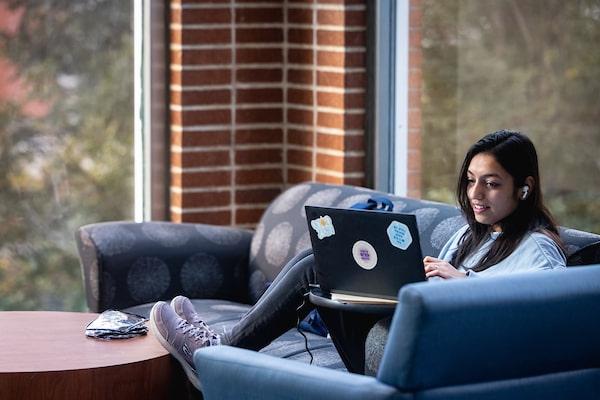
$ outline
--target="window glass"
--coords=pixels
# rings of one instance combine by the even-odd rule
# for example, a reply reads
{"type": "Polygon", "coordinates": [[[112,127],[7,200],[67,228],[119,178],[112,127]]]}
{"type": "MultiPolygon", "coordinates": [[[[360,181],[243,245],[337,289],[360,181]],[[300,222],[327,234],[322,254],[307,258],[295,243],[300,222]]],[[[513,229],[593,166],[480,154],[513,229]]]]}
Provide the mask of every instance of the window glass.
{"type": "Polygon", "coordinates": [[[485,134],[503,128],[522,130],[532,138],[539,153],[542,182],[546,203],[562,225],[600,233],[600,109],[598,105],[600,90],[600,0],[567,1],[557,0],[460,0],[452,1],[424,0],[422,26],[423,78],[422,113],[423,117],[422,176],[423,198],[454,202],[454,190],[458,170],[468,146],[485,134]]]}
{"type": "Polygon", "coordinates": [[[85,309],[81,274],[74,239],[74,232],[80,225],[106,220],[133,218],[133,54],[132,3],[127,1],[67,0],[18,0],[0,2],[0,154],[0,310],[46,309],[59,310],[81,310],[85,309]]]}

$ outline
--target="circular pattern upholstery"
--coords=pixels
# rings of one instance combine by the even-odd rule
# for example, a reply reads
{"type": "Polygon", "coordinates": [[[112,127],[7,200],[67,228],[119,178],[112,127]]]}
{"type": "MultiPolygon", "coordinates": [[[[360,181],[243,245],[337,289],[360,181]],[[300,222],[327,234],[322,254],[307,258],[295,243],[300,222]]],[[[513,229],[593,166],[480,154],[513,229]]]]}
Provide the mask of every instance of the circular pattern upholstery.
{"type": "Polygon", "coordinates": [[[170,285],[170,272],[165,262],[156,257],[141,257],[132,265],[127,276],[127,285],[132,298],[140,302],[147,302],[153,299],[160,298],[170,285]]]}
{"type": "Polygon", "coordinates": [[[391,322],[391,318],[387,317],[377,322],[369,332],[365,341],[365,375],[372,376],[376,376],[378,370],[381,362],[391,322]]]}
{"type": "Polygon", "coordinates": [[[342,200],[337,204],[336,205],[337,208],[349,208],[358,203],[362,203],[367,202],[367,200],[372,196],[369,194],[357,194],[359,195],[354,195],[347,197],[342,200]]]}
{"type": "Polygon", "coordinates": [[[307,184],[292,187],[281,195],[273,204],[271,211],[274,214],[282,214],[287,212],[291,209],[298,204],[298,202],[307,194],[311,187],[307,184]]]}
{"type": "Polygon", "coordinates": [[[105,306],[105,309],[109,308],[113,301],[116,295],[117,289],[115,280],[111,274],[104,272],[102,276],[103,283],[101,293],[102,298],[101,299],[101,304],[105,306]]]}
{"type": "Polygon", "coordinates": [[[565,247],[568,258],[588,246],[600,241],[600,235],[593,233],[578,230],[570,228],[563,227],[559,227],[559,233],[565,247]]]}
{"type": "Polygon", "coordinates": [[[182,246],[189,240],[190,236],[187,231],[187,229],[182,229],[179,227],[172,224],[162,223],[146,224],[142,226],[142,232],[150,239],[165,247],[177,247],[182,246]]]}
{"type": "Polygon", "coordinates": [[[397,200],[393,200],[392,202],[394,206],[393,211],[396,212],[400,212],[404,210],[407,206],[407,204],[405,201],[397,200]]]}
{"type": "Polygon", "coordinates": [[[310,235],[308,231],[306,231],[300,238],[297,243],[296,246],[295,253],[297,254],[304,250],[305,250],[311,247],[310,235]]]}
{"type": "Polygon", "coordinates": [[[265,250],[265,255],[268,262],[274,266],[282,266],[287,259],[292,240],[293,226],[288,222],[282,222],[273,228],[266,239],[265,250]]]}
{"type": "Polygon", "coordinates": [[[215,295],[223,284],[224,278],[218,260],[212,255],[204,253],[197,253],[188,258],[185,262],[181,270],[180,277],[182,286],[187,296],[193,298],[201,296],[211,297],[215,295]]]}
{"type": "MultiPolygon", "coordinates": [[[[340,195],[342,191],[337,188],[329,188],[331,189],[320,190],[313,194],[305,201],[304,205],[323,206],[331,206],[334,202],[340,195]]],[[[304,207],[301,207],[301,215],[304,219],[306,216],[304,207]]]]}
{"type": "Polygon", "coordinates": [[[565,249],[567,256],[576,253],[579,249],[580,251],[580,247],[576,245],[570,244],[566,245],[565,244],[565,249]]]}
{"type": "Polygon", "coordinates": [[[443,246],[449,239],[459,228],[465,224],[464,219],[460,214],[459,216],[451,217],[444,220],[437,225],[433,231],[431,235],[431,243],[434,248],[440,250],[443,246]]]}
{"type": "Polygon", "coordinates": [[[596,234],[569,228],[565,228],[561,233],[561,236],[569,236],[575,238],[591,239],[596,240],[599,236],[596,234]]]}
{"type": "Polygon", "coordinates": [[[197,232],[201,234],[204,238],[213,243],[218,245],[225,246],[234,246],[238,245],[241,241],[243,236],[241,231],[231,229],[227,229],[220,227],[216,227],[208,225],[196,226],[197,232]]]}
{"type": "Polygon", "coordinates": [[[218,304],[211,306],[211,308],[216,311],[223,311],[232,312],[245,313],[248,311],[248,307],[237,304],[218,304]]]}
{"type": "Polygon", "coordinates": [[[416,215],[419,234],[422,235],[431,225],[434,221],[436,217],[439,213],[439,209],[433,208],[421,208],[414,211],[415,216],[416,215]]]}
{"type": "Polygon", "coordinates": [[[90,235],[95,244],[101,251],[103,253],[109,256],[112,256],[125,253],[133,247],[135,243],[135,235],[122,227],[106,227],[102,226],[95,230],[90,235]]]}
{"type": "Polygon", "coordinates": [[[176,295],[185,293],[193,297],[204,298],[214,296],[221,298],[227,297],[237,301],[248,300],[248,256],[252,234],[250,230],[197,224],[153,222],[135,223],[121,222],[93,224],[80,228],[76,237],[83,267],[87,299],[90,309],[97,312],[109,309],[121,309],[137,305],[142,302],[149,302],[172,298],[176,295]]]}
{"type": "Polygon", "coordinates": [[[251,260],[255,258],[259,251],[261,246],[262,246],[262,242],[265,230],[265,226],[263,222],[262,222],[257,225],[257,226],[254,233],[251,244],[250,254],[250,258],[251,260]]]}

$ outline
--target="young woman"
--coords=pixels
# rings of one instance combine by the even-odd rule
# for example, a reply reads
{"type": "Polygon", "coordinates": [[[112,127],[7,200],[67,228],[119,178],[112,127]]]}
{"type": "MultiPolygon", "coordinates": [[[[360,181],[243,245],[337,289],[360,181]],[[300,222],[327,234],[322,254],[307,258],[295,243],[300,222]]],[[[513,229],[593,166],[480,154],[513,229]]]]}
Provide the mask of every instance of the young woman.
{"type": "MultiPolygon", "coordinates": [[[[565,259],[556,225],[542,201],[536,151],[531,141],[524,135],[511,131],[498,131],[484,137],[470,148],[463,163],[457,187],[458,200],[468,224],[457,232],[443,248],[438,258],[424,257],[425,275],[431,279],[443,279],[488,276],[523,271],[565,268],[565,259]]],[[[201,347],[224,344],[256,350],[263,347],[295,325],[298,316],[297,311],[310,284],[316,282],[311,254],[305,253],[298,255],[286,265],[266,292],[241,320],[229,331],[219,336],[203,322],[188,299],[182,296],[177,297],[169,304],[159,301],[150,313],[151,328],[160,342],[183,366],[190,380],[199,387],[193,364],[193,352],[201,347]]]]}
{"type": "Polygon", "coordinates": [[[456,233],[443,248],[438,258],[424,257],[426,277],[459,278],[483,275],[489,276],[520,271],[525,271],[564,268],[566,261],[556,225],[550,213],[543,204],[536,151],[532,142],[525,136],[517,132],[499,131],[483,137],[469,149],[462,166],[457,187],[457,197],[468,224],[456,233]]]}

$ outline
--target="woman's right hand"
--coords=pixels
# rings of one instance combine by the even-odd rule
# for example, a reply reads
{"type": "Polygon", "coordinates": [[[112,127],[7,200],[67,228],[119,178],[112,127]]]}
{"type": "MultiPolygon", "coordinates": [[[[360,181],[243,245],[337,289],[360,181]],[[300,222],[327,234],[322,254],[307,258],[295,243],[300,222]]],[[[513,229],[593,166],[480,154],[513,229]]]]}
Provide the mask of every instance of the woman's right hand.
{"type": "Polygon", "coordinates": [[[440,277],[444,279],[463,278],[467,277],[465,273],[459,271],[446,261],[430,256],[426,256],[423,260],[424,264],[425,274],[427,278],[430,278],[436,276],[440,277]]]}

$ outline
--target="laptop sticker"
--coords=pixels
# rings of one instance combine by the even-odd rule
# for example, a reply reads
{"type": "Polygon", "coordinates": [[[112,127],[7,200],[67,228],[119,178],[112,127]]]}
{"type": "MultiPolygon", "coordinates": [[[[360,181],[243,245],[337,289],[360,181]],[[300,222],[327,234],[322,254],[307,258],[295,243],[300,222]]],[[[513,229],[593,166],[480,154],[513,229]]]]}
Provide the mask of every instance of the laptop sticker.
{"type": "Polygon", "coordinates": [[[378,260],[376,251],[374,247],[369,243],[360,239],[359,241],[355,242],[352,249],[352,254],[355,261],[360,267],[364,269],[369,270],[373,269],[376,265],[378,260]]]}
{"type": "Polygon", "coordinates": [[[405,250],[409,247],[413,240],[408,227],[404,224],[397,221],[393,221],[387,229],[387,233],[390,241],[392,245],[402,250],[405,250]]]}
{"type": "Polygon", "coordinates": [[[332,220],[327,214],[311,221],[311,226],[317,233],[318,238],[322,240],[323,239],[335,235],[335,230],[333,225],[332,220]]]}

